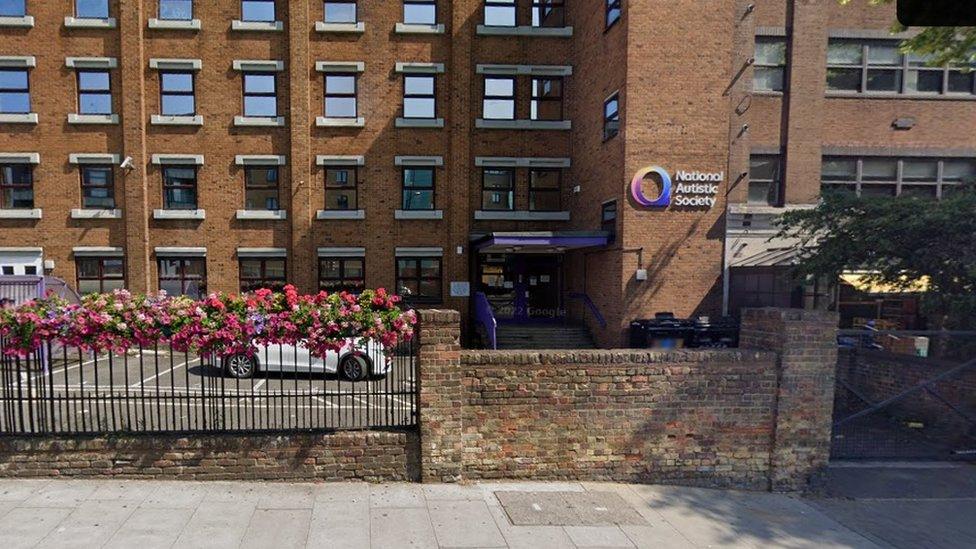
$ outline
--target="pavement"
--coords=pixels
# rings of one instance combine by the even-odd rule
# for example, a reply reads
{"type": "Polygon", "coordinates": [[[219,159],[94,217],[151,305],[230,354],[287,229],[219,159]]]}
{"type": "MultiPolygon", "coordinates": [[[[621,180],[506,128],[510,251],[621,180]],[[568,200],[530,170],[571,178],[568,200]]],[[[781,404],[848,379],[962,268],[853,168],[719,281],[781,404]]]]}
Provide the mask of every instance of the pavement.
{"type": "Polygon", "coordinates": [[[117,547],[147,549],[158,547],[296,547],[375,548],[600,547],[741,547],[745,548],[774,547],[976,547],[976,465],[877,464],[834,467],[824,495],[805,499],[789,495],[677,487],[607,483],[481,483],[464,485],[331,483],[305,484],[96,480],[0,480],[0,547],[117,547]]]}

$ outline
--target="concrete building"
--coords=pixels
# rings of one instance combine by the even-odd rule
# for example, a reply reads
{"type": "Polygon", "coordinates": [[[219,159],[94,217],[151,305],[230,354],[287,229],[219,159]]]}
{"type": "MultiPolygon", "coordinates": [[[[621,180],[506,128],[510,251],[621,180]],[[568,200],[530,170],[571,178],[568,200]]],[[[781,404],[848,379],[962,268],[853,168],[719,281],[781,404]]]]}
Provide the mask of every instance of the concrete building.
{"type": "Polygon", "coordinates": [[[894,51],[893,9],[788,0],[648,1],[404,0],[381,2],[282,0],[221,1],[149,0],[51,2],[0,0],[0,268],[3,274],[52,273],[87,291],[118,288],[194,293],[293,283],[303,290],[373,287],[396,288],[416,304],[461,309],[470,329],[485,302],[501,322],[584,322],[602,347],[624,344],[629,321],[659,312],[718,315],[742,305],[796,300],[796,289],[774,284],[789,256],[789,243],[767,242],[769,220],[783,209],[813,204],[824,182],[866,192],[941,192],[973,171],[975,102],[972,74],[926,68],[894,51]]]}

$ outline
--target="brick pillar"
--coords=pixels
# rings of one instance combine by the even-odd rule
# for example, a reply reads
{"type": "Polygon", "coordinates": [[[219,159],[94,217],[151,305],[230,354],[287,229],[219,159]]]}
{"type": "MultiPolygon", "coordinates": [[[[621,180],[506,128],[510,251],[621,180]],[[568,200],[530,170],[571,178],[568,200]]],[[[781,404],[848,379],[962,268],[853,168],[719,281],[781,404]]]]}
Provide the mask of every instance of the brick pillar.
{"type": "Polygon", "coordinates": [[[426,482],[455,482],[461,479],[462,438],[460,349],[460,313],[452,310],[421,310],[419,314],[419,365],[418,370],[420,395],[419,420],[421,436],[421,481],[426,482]]]}
{"type": "MultiPolygon", "coordinates": [[[[311,94],[311,72],[314,68],[310,50],[310,30],[312,26],[311,2],[304,0],[290,0],[286,25],[288,34],[288,60],[287,65],[289,89],[289,133],[290,141],[288,162],[290,178],[288,222],[291,230],[291,243],[287,269],[288,278],[300,291],[309,293],[318,291],[317,279],[317,251],[312,232],[312,222],[316,209],[311,198],[312,188],[316,183],[312,175],[313,156],[311,151],[310,128],[314,123],[311,94]]],[[[315,8],[321,17],[322,3],[317,3],[315,8]]]]}
{"type": "Polygon", "coordinates": [[[152,214],[148,198],[146,132],[147,115],[145,111],[146,79],[146,67],[148,62],[145,58],[143,34],[146,23],[143,2],[136,0],[126,0],[119,3],[118,25],[121,39],[118,78],[121,91],[119,95],[123,142],[122,157],[132,156],[133,167],[130,171],[118,170],[122,187],[120,203],[124,213],[125,235],[126,287],[135,292],[146,292],[152,289],[150,261],[149,220],[152,214]]]}
{"type": "Polygon", "coordinates": [[[778,353],[777,392],[777,405],[774,414],[775,427],[770,459],[770,488],[775,491],[793,491],[805,489],[827,464],[829,458],[835,374],[837,359],[837,314],[824,311],[764,308],[743,310],[740,345],[744,348],[769,350],[778,353]]]}

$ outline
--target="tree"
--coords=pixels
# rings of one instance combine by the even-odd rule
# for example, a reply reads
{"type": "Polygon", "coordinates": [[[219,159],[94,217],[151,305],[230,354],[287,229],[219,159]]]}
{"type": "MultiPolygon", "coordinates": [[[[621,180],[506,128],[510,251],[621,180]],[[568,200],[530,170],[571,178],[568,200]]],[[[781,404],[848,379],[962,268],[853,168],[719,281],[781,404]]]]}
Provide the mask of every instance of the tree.
{"type": "Polygon", "coordinates": [[[923,311],[942,329],[970,329],[976,327],[976,186],[967,184],[953,189],[939,200],[908,196],[892,197],[860,197],[844,192],[827,192],[815,209],[789,211],[779,219],[779,237],[796,239],[798,254],[797,275],[804,277],[822,277],[835,282],[843,271],[854,270],[867,271],[867,281],[911,290],[922,280],[928,280],[928,289],[920,295],[923,311]]]}
{"type": "MultiPolygon", "coordinates": [[[[921,27],[918,34],[901,42],[901,49],[907,53],[912,53],[926,58],[930,66],[940,66],[951,65],[969,67],[976,63],[976,27],[951,26],[939,27],[921,27]]],[[[890,4],[894,0],[865,0],[873,5],[890,4]]],[[[896,21],[892,28],[892,32],[901,32],[908,29],[896,21]]],[[[851,4],[852,0],[837,0],[843,5],[851,4]]]]}

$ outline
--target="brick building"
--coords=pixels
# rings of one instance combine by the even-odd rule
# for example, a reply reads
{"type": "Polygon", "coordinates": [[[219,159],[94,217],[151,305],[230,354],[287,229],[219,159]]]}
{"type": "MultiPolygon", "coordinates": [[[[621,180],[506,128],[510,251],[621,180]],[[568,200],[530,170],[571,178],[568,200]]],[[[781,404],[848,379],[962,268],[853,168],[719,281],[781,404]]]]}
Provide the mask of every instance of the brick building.
{"type": "Polygon", "coordinates": [[[970,132],[976,108],[972,74],[923,67],[892,49],[893,8],[839,7],[832,0],[672,1],[391,0],[386,2],[283,0],[77,0],[70,2],[0,1],[0,274],[52,273],[87,291],[121,288],[177,292],[228,291],[292,282],[304,290],[392,286],[416,302],[459,309],[474,318],[476,295],[483,292],[501,320],[524,322],[569,318],[587,324],[603,347],[623,344],[628,321],[660,311],[712,315],[747,304],[796,300],[796,290],[777,287],[777,267],[788,261],[789,243],[768,242],[768,221],[783,208],[815,203],[822,183],[867,192],[941,193],[973,171],[976,137],[970,132]]]}

